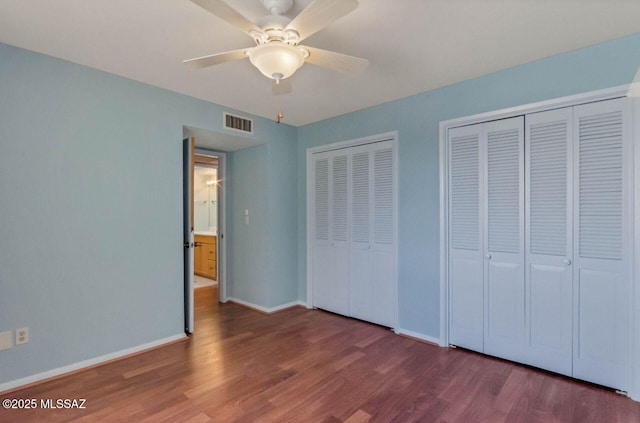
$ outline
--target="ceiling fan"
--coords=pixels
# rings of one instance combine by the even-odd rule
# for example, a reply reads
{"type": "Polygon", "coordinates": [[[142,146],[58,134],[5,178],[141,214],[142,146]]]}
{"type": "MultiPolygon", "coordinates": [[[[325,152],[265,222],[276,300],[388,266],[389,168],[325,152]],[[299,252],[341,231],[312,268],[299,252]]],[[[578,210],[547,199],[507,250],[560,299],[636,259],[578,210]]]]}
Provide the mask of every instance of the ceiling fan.
{"type": "Polygon", "coordinates": [[[306,62],[340,72],[356,74],[364,71],[368,65],[367,60],[330,51],[299,45],[300,42],[358,7],[358,0],[315,0],[292,20],[285,15],[293,5],[293,0],[260,0],[270,13],[253,23],[222,0],[190,0],[230,24],[242,30],[255,40],[256,46],[187,60],[182,63],[194,68],[204,68],[230,61],[247,58],[263,74],[274,81],[277,86],[283,80],[289,77],[306,62]]]}

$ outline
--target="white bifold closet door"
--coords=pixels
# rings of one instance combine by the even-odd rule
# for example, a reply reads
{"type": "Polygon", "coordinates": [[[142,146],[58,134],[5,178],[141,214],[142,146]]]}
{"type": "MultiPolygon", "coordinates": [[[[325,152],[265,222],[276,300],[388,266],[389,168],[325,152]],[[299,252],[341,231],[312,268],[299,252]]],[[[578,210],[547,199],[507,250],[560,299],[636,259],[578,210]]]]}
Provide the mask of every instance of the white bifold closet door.
{"type": "Polygon", "coordinates": [[[575,237],[573,341],[573,376],[623,390],[629,385],[628,378],[630,314],[629,296],[630,292],[629,256],[631,232],[629,210],[630,192],[631,123],[628,99],[619,99],[574,107],[575,162],[574,178],[575,192],[574,225],[575,237]]]}
{"type": "Polygon", "coordinates": [[[450,342],[456,345],[514,360],[522,354],[525,334],[524,287],[524,171],[523,156],[524,140],[523,117],[518,117],[488,123],[450,129],[449,155],[450,289],[450,342]]]}
{"type": "Polygon", "coordinates": [[[395,189],[395,167],[393,141],[389,140],[313,154],[314,223],[313,240],[313,306],[390,327],[396,326],[397,304],[397,273],[395,259],[395,219],[397,199],[395,189]]]}
{"type": "Polygon", "coordinates": [[[525,333],[524,284],[524,165],[523,157],[524,149],[524,121],[523,116],[485,123],[485,187],[486,192],[484,204],[485,210],[485,265],[484,352],[511,360],[523,356],[525,333]]]}
{"type": "Polygon", "coordinates": [[[451,129],[449,133],[449,175],[449,273],[450,277],[449,290],[450,301],[449,332],[450,343],[477,351],[483,352],[484,290],[483,214],[485,210],[481,202],[484,195],[481,176],[485,165],[481,160],[481,139],[484,139],[484,126],[481,124],[451,129]]]}
{"type": "Polygon", "coordinates": [[[573,169],[572,160],[572,138],[573,107],[526,115],[526,186],[526,212],[525,227],[528,241],[526,245],[526,353],[526,363],[567,375],[572,375],[572,241],[573,195],[572,180],[573,169]]]}
{"type": "Polygon", "coordinates": [[[393,151],[391,140],[350,148],[351,187],[350,206],[350,316],[391,327],[395,323],[396,305],[394,279],[395,270],[394,261],[394,192],[393,151]]]}
{"type": "Polygon", "coordinates": [[[349,156],[347,150],[336,150],[328,152],[315,154],[313,159],[314,171],[314,194],[315,218],[313,235],[314,239],[313,277],[314,281],[314,305],[321,308],[344,315],[349,315],[349,271],[348,248],[348,200],[349,156]]]}
{"type": "Polygon", "coordinates": [[[631,263],[631,132],[632,124],[628,99],[610,100],[451,129],[448,136],[449,238],[449,343],[622,390],[629,387],[631,263]]]}

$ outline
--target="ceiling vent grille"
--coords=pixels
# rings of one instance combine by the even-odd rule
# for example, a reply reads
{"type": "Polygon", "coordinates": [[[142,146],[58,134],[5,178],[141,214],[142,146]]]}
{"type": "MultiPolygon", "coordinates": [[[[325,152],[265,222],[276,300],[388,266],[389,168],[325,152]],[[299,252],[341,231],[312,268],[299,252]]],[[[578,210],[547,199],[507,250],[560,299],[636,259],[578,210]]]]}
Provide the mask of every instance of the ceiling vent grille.
{"type": "Polygon", "coordinates": [[[234,115],[224,112],[223,115],[223,125],[225,129],[235,130],[247,133],[253,134],[253,120],[234,115]]]}

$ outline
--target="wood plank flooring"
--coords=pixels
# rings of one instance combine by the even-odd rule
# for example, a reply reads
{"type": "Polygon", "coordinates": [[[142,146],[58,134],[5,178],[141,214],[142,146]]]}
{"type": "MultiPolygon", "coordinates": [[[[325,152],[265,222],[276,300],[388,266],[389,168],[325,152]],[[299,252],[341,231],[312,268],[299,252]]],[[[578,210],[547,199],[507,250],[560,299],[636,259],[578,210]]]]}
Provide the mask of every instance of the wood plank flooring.
{"type": "Polygon", "coordinates": [[[602,388],[542,371],[458,349],[444,349],[396,335],[388,329],[320,311],[295,308],[267,315],[232,304],[216,304],[216,286],[196,290],[196,334],[188,341],[175,344],[5,395],[0,398],[70,399],[86,398],[86,410],[0,410],[0,422],[62,422],[66,421],[161,422],[410,422],[595,422],[640,423],[640,404],[602,388]]]}

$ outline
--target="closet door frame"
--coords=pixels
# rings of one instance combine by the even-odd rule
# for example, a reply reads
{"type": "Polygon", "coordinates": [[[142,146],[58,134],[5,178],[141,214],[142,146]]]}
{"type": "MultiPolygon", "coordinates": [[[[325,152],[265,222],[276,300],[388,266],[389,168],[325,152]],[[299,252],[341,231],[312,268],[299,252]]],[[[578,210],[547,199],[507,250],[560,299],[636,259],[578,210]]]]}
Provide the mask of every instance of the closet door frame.
{"type": "MultiPolygon", "coordinates": [[[[449,190],[447,178],[448,172],[448,144],[449,130],[456,127],[470,125],[559,108],[576,106],[593,102],[625,97],[632,97],[633,133],[629,156],[634,158],[633,163],[634,174],[630,185],[634,185],[631,204],[629,204],[629,211],[634,217],[630,223],[630,230],[633,235],[632,245],[640,246],[640,217],[634,213],[634,208],[640,211],[640,83],[635,83],[574,95],[463,117],[440,122],[439,131],[440,197],[440,331],[438,342],[441,347],[449,346],[449,330],[448,326],[449,306],[449,270],[448,207],[449,201],[448,194],[449,190]]],[[[635,335],[640,328],[640,248],[635,248],[630,253],[635,259],[629,270],[631,275],[630,316],[631,323],[630,340],[632,361],[629,371],[633,378],[627,395],[633,399],[640,401],[640,336],[635,335]]]]}
{"type": "Polygon", "coordinates": [[[306,267],[306,307],[313,308],[313,264],[314,250],[313,227],[315,219],[314,213],[315,207],[314,191],[313,154],[386,141],[392,141],[393,157],[393,200],[394,208],[393,231],[394,293],[392,301],[395,309],[393,329],[397,333],[399,329],[398,306],[398,190],[398,171],[399,165],[398,131],[394,131],[366,137],[327,144],[320,146],[306,149],[306,167],[307,171],[306,186],[306,267]]]}

